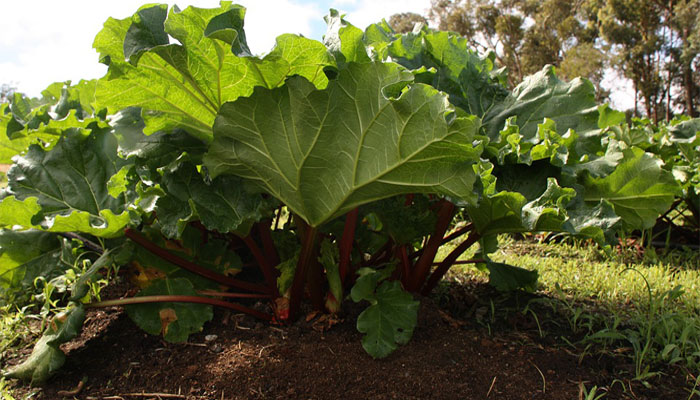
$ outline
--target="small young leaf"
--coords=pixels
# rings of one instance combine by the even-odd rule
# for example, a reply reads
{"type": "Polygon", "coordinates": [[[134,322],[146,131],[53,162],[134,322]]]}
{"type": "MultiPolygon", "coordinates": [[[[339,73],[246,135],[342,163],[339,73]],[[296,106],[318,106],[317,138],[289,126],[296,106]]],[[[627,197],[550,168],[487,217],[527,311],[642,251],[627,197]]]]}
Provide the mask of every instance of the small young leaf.
{"type": "Polygon", "coordinates": [[[394,269],[394,265],[380,270],[376,270],[372,268],[362,268],[357,272],[359,276],[351,290],[351,297],[354,302],[359,302],[363,300],[367,300],[373,303],[376,301],[375,291],[379,283],[390,276],[394,269]]]}
{"type": "Polygon", "coordinates": [[[374,358],[384,358],[396,349],[398,345],[406,344],[410,339],[417,322],[417,317],[419,302],[413,299],[411,295],[402,289],[398,281],[387,282],[382,283],[376,291],[375,302],[358,316],[357,327],[359,332],[366,333],[362,340],[363,348],[374,358]]]}
{"type": "Polygon", "coordinates": [[[9,230],[0,230],[0,293],[7,291],[32,291],[34,279],[41,276],[48,280],[62,273],[68,267],[60,262],[61,251],[61,240],[57,235],[36,230],[19,231],[9,230]]]}
{"type": "Polygon", "coordinates": [[[106,250],[97,260],[93,262],[89,269],[80,275],[80,276],[73,284],[71,291],[71,296],[69,300],[77,302],[81,299],[86,296],[90,289],[92,282],[100,271],[101,270],[108,267],[114,262],[113,255],[109,250],[106,250]]]}

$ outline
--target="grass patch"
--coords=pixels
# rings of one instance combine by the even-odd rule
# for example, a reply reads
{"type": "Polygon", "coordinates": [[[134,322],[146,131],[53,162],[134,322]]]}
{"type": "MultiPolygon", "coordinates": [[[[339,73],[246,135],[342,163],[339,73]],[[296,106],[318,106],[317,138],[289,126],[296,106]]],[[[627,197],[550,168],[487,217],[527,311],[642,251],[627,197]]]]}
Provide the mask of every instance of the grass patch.
{"type": "MultiPolygon", "coordinates": [[[[516,241],[503,236],[504,246],[492,256],[492,260],[538,271],[539,275],[538,294],[543,295],[528,301],[521,312],[533,313],[532,303],[547,307],[568,321],[569,338],[577,348],[587,351],[605,351],[628,355],[634,363],[634,373],[637,379],[643,380],[656,375],[667,366],[681,367],[695,380],[700,369],[700,256],[692,252],[676,251],[660,254],[654,252],[634,262],[629,262],[629,255],[624,250],[611,258],[594,246],[578,244],[542,244],[531,241],[516,241]]],[[[470,266],[455,266],[451,272],[452,277],[486,279],[488,274],[470,266]]],[[[447,245],[441,252],[446,255],[451,248],[447,245]]],[[[463,259],[473,257],[467,253],[463,259]]]]}
{"type": "MultiPolygon", "coordinates": [[[[9,358],[17,355],[21,349],[32,347],[41,331],[41,318],[36,315],[31,315],[27,313],[26,308],[20,309],[10,305],[0,307],[0,365],[6,366],[9,358]]],[[[0,378],[0,400],[14,400],[11,389],[8,386],[4,378],[0,378]]]]}
{"type": "Polygon", "coordinates": [[[18,309],[13,306],[7,305],[0,308],[0,361],[4,362],[7,359],[9,350],[31,346],[34,340],[41,330],[40,323],[36,316],[31,316],[25,313],[25,309],[18,309]]]}

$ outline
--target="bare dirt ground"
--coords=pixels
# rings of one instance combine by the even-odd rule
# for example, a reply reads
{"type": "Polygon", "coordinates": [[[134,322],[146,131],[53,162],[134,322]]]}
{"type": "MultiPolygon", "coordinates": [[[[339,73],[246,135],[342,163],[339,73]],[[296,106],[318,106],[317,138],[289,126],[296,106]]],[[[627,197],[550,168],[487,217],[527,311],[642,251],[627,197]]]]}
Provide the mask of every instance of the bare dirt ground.
{"type": "MultiPolygon", "coordinates": [[[[217,311],[202,333],[191,336],[188,343],[172,344],[140,331],[119,308],[90,310],[82,336],[64,346],[69,358],[61,371],[32,398],[39,399],[185,399],[190,400],[235,399],[582,399],[581,386],[604,388],[609,399],[684,399],[688,396],[682,372],[670,371],[647,387],[631,379],[633,367],[628,358],[603,355],[579,357],[580,352],[557,341],[557,332],[551,332],[543,339],[529,314],[514,313],[499,324],[487,327],[468,316],[496,294],[481,282],[455,285],[442,292],[439,306],[431,299],[422,299],[418,326],[411,342],[383,360],[373,360],[361,347],[361,335],[355,329],[356,316],[364,307],[351,304],[334,324],[320,317],[302,319],[294,325],[285,327],[267,325],[246,316],[217,311]],[[621,382],[610,387],[615,378],[621,382]]],[[[32,391],[28,388],[12,382],[18,399],[32,391]]],[[[540,312],[541,327],[549,329],[558,323],[547,324],[540,312]]],[[[10,364],[21,361],[19,354],[10,364]]]]}

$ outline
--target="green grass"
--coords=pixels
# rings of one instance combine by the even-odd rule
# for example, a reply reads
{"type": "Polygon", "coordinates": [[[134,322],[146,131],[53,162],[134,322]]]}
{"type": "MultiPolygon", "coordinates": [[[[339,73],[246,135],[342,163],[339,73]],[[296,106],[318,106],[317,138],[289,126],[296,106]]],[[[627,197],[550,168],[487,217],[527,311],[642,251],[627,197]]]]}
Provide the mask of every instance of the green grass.
{"type": "MultiPolygon", "coordinates": [[[[630,252],[623,251],[610,257],[594,246],[577,244],[540,244],[529,241],[516,241],[503,236],[504,245],[492,256],[492,260],[539,271],[538,293],[544,296],[531,300],[551,309],[568,320],[571,337],[576,337],[576,346],[591,351],[609,351],[628,355],[634,361],[636,378],[642,381],[655,375],[667,365],[685,369],[695,380],[700,370],[700,256],[695,252],[674,252],[662,255],[648,250],[643,259],[631,262],[630,252]]],[[[488,274],[469,266],[454,266],[451,276],[486,278],[488,274]]],[[[450,245],[440,251],[444,255],[450,251],[450,245]]],[[[532,312],[528,304],[523,312],[532,312]]],[[[472,257],[468,253],[462,259],[472,257]]]]}
{"type": "Polygon", "coordinates": [[[4,378],[0,378],[0,400],[15,400],[15,399],[12,394],[10,389],[8,388],[4,378]]]}
{"type": "Polygon", "coordinates": [[[3,361],[6,359],[8,350],[12,348],[19,348],[29,345],[39,333],[39,324],[36,319],[27,315],[24,310],[18,310],[13,306],[7,305],[0,308],[0,360],[3,361]]]}
{"type": "MultiPolygon", "coordinates": [[[[26,347],[31,347],[41,331],[41,323],[38,316],[28,315],[24,309],[18,309],[9,305],[0,307],[0,365],[5,366],[10,353],[15,353],[19,350],[26,347]]],[[[4,378],[0,378],[0,400],[14,400],[12,393],[4,378]]]]}

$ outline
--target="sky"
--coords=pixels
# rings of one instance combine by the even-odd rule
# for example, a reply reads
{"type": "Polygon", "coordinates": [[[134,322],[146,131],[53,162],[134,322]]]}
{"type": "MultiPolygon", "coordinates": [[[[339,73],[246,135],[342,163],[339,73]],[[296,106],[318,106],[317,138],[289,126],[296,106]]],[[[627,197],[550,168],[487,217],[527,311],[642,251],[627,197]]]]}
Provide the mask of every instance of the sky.
{"type": "MultiPolygon", "coordinates": [[[[130,16],[148,0],[118,0],[114,1],[94,0],[12,0],[3,2],[2,33],[0,37],[0,84],[7,84],[30,96],[39,96],[41,91],[53,82],[61,81],[100,78],[106,71],[106,67],[98,62],[98,54],[92,47],[93,40],[108,17],[122,19],[130,16]]],[[[277,36],[284,33],[295,33],[320,40],[326,28],[323,18],[331,7],[346,13],[346,20],[363,29],[368,25],[399,12],[413,12],[424,15],[430,6],[430,0],[325,0],[319,1],[297,0],[238,0],[233,2],[246,6],[245,30],[249,46],[254,53],[262,54],[270,51],[277,36]]],[[[625,80],[611,74],[607,80],[614,93],[612,100],[614,108],[625,109],[631,107],[633,100],[629,94],[630,89],[625,80]]],[[[162,1],[184,8],[190,5],[201,7],[218,7],[219,0],[190,0],[186,1],[162,1]]]]}

